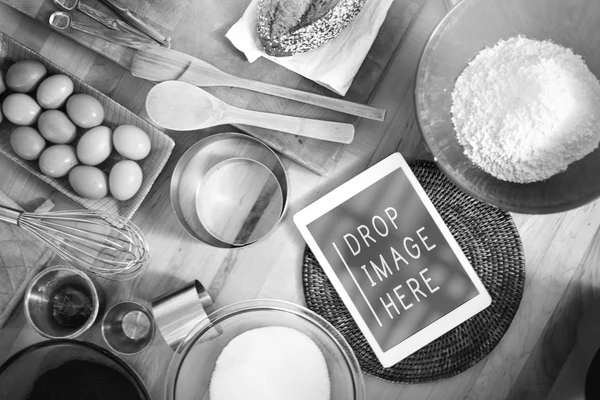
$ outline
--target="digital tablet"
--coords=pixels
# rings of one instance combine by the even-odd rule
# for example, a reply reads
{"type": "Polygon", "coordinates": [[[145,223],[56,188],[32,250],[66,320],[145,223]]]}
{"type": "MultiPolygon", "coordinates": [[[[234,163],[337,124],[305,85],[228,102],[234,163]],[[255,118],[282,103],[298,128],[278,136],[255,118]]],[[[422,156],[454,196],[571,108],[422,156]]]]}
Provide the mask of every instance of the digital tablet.
{"type": "Polygon", "coordinates": [[[491,298],[459,246],[402,156],[395,153],[334,190],[293,216],[296,225],[367,340],[383,367],[390,367],[470,318],[491,304],[491,298]]]}

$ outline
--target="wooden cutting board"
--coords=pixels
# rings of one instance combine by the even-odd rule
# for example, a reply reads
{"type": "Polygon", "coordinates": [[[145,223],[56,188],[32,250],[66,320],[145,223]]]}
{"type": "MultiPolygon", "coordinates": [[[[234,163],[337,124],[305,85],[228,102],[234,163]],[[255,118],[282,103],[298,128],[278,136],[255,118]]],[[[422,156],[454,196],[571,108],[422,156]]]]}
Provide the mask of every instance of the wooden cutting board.
{"type": "MultiPolygon", "coordinates": [[[[250,64],[241,52],[234,48],[225,36],[226,32],[243,14],[251,0],[121,0],[121,2],[169,31],[172,38],[172,48],[202,59],[227,72],[243,77],[336,97],[334,93],[270,61],[262,59],[250,64]]],[[[395,0],[392,5],[375,41],[345,98],[351,101],[367,104],[380,78],[416,15],[426,0],[395,0]]],[[[331,170],[345,145],[303,138],[252,127],[240,126],[243,130],[267,143],[273,148],[315,172],[325,175],[331,170]]],[[[206,89],[223,100],[238,107],[305,117],[354,123],[356,118],[333,111],[240,89],[222,87],[206,89]]],[[[76,31],[68,31],[64,34],[129,69],[135,51],[76,31]]],[[[58,9],[51,0],[0,0],[47,25],[49,15],[58,9]]],[[[112,12],[96,0],[83,0],[88,4],[108,13],[112,12]]],[[[95,23],[79,12],[73,12],[73,19],[81,22],[95,23]]]]}

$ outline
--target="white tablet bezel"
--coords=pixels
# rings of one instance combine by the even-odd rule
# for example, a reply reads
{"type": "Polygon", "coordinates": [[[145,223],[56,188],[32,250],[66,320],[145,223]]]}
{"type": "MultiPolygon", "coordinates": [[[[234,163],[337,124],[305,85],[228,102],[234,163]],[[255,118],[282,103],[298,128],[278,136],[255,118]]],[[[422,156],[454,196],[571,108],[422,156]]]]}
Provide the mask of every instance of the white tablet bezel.
{"type": "Polygon", "coordinates": [[[481,281],[425,192],[410,168],[400,153],[395,153],[388,157],[329,193],[294,215],[294,222],[305,240],[359,327],[383,367],[389,367],[397,363],[439,337],[451,330],[487,307],[491,304],[491,298],[481,281]],[[477,295],[442,317],[393,347],[386,351],[381,348],[358,311],[308,229],[308,225],[315,220],[397,169],[402,169],[411,183],[464,269],[478,291],[477,295]]]}

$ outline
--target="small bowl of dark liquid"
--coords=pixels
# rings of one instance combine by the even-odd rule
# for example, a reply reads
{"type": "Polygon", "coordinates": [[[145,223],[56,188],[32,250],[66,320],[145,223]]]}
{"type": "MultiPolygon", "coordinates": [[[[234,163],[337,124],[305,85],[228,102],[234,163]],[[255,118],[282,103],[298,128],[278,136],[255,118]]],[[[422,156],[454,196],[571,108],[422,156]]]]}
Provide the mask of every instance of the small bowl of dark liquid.
{"type": "Polygon", "coordinates": [[[36,331],[47,338],[56,339],[69,339],[77,337],[91,327],[98,315],[99,305],[98,293],[91,279],[83,272],[69,266],[55,266],[46,269],[37,274],[27,288],[24,299],[25,314],[28,322],[36,331]]]}

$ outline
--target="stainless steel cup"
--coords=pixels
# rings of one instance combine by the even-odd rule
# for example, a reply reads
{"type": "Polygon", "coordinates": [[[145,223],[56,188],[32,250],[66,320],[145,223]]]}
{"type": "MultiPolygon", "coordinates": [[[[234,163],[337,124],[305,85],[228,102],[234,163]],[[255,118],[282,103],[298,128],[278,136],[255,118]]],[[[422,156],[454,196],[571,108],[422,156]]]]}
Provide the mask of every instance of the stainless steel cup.
{"type": "Polygon", "coordinates": [[[37,274],[27,287],[24,297],[24,309],[26,318],[29,324],[41,335],[51,339],[69,339],[77,337],[92,326],[98,314],[99,308],[99,300],[98,293],[91,279],[83,272],[73,267],[60,265],[48,268],[37,274]]]}
{"type": "Polygon", "coordinates": [[[213,310],[213,305],[212,300],[201,283],[197,280],[194,281],[182,287],[165,294],[155,299],[152,303],[152,309],[156,323],[164,339],[171,348],[176,349],[179,344],[197,324],[207,317],[213,310]]]}
{"type": "Polygon", "coordinates": [[[116,304],[107,311],[103,319],[102,326],[102,336],[109,347],[116,352],[121,354],[130,355],[137,354],[146,348],[153,339],[155,328],[153,318],[151,314],[146,307],[136,302],[130,301],[124,301],[116,304]]]}

